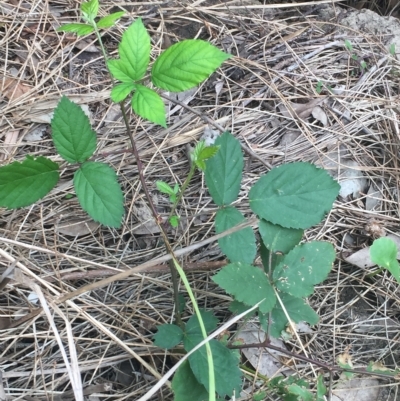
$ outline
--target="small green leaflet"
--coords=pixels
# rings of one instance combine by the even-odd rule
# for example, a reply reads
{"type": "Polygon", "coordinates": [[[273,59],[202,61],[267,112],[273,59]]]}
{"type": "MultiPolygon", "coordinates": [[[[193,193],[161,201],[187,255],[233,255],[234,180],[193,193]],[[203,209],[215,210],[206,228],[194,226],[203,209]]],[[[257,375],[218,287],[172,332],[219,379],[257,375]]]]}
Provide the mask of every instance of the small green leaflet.
{"type": "Polygon", "coordinates": [[[397,258],[398,249],[396,243],[391,239],[386,237],[382,237],[376,240],[370,248],[370,255],[372,262],[378,265],[383,268],[387,269],[400,284],[400,267],[397,258]]]}
{"type": "Polygon", "coordinates": [[[23,207],[30,205],[42,198],[53,189],[59,179],[58,164],[44,157],[34,158],[28,155],[23,162],[14,162],[0,168],[0,206],[12,209],[23,207]]]}
{"type": "Polygon", "coordinates": [[[82,163],[92,156],[96,148],[96,134],[91,128],[90,123],[88,118],[80,107],[68,99],[64,95],[55,109],[53,118],[51,122],[52,132],[52,136],[56,149],[62,158],[71,163],[82,163]]]}
{"type": "Polygon", "coordinates": [[[274,291],[265,273],[257,267],[241,263],[233,263],[226,266],[211,278],[215,282],[228,293],[234,296],[235,299],[249,306],[253,306],[261,301],[263,302],[259,305],[259,309],[262,313],[266,313],[272,310],[276,302],[276,299],[274,291]]]}
{"type": "Polygon", "coordinates": [[[140,18],[138,18],[124,33],[118,48],[120,59],[118,60],[112,60],[108,62],[108,66],[112,75],[117,79],[123,82],[129,82],[141,80],[146,72],[150,59],[150,52],[151,48],[150,37],[140,18]]]}
{"type": "Polygon", "coordinates": [[[275,168],[265,175],[261,177],[251,189],[249,193],[250,206],[254,213],[266,220],[287,228],[306,229],[319,223],[330,209],[339,192],[340,186],[325,170],[318,168],[312,164],[303,162],[285,164],[275,168]]]}
{"type": "Polygon", "coordinates": [[[116,20],[117,20],[122,17],[125,13],[124,11],[119,11],[121,12],[116,12],[100,19],[97,23],[97,27],[100,28],[108,28],[113,26],[116,20]]]}
{"type": "Polygon", "coordinates": [[[237,199],[240,189],[244,161],[239,141],[232,135],[228,132],[224,132],[215,142],[215,146],[219,146],[219,150],[215,156],[206,161],[205,179],[209,191],[215,203],[219,206],[228,205],[237,199]]]}
{"type": "Polygon", "coordinates": [[[304,244],[297,246],[286,255],[281,262],[275,269],[273,275],[276,287],[280,290],[289,294],[295,297],[306,297],[312,294],[314,290],[314,285],[319,283],[326,279],[331,269],[336,256],[332,244],[320,241],[312,241],[314,242],[304,244]]]}
{"type": "Polygon", "coordinates": [[[327,392],[327,389],[325,385],[324,384],[324,378],[322,374],[320,374],[318,375],[317,386],[317,396],[316,401],[325,401],[324,395],[325,396],[327,392]]]}
{"type": "Polygon", "coordinates": [[[208,392],[204,386],[198,382],[191,369],[189,363],[189,361],[185,361],[179,368],[175,374],[172,381],[172,389],[174,393],[174,401],[188,401],[188,394],[190,394],[190,401],[202,401],[207,400],[209,396],[208,392]]]}
{"type": "Polygon", "coordinates": [[[92,33],[94,30],[93,26],[87,24],[79,23],[70,23],[72,24],[67,24],[63,25],[58,28],[57,29],[58,32],[71,32],[75,33],[79,36],[83,36],[92,33]]]}
{"type": "Polygon", "coordinates": [[[169,222],[173,228],[174,228],[178,227],[179,223],[179,217],[175,215],[169,218],[169,222]]]}
{"type": "Polygon", "coordinates": [[[194,87],[206,79],[226,60],[232,56],[225,53],[207,42],[200,40],[185,40],[171,46],[159,56],[152,67],[151,78],[155,86],[173,92],[179,92],[187,90],[194,87]]]}
{"type": "Polygon", "coordinates": [[[83,209],[91,216],[93,220],[97,221],[107,226],[118,228],[121,226],[122,219],[124,212],[124,200],[122,191],[117,179],[115,171],[107,165],[99,162],[86,162],[75,173],[73,182],[78,199],[83,209]]]}
{"type": "Polygon", "coordinates": [[[126,82],[128,83],[123,83],[115,85],[112,89],[111,94],[111,98],[113,102],[118,103],[122,101],[135,89],[136,85],[134,83],[126,82]]]}
{"type": "MultiPolygon", "coordinates": [[[[256,255],[257,249],[255,235],[251,227],[246,227],[241,230],[228,235],[218,240],[218,243],[222,251],[228,258],[232,262],[237,262],[252,263],[256,255]]],[[[217,234],[221,233],[246,220],[242,213],[233,207],[225,207],[217,211],[215,221],[215,229],[217,234]]]]}
{"type": "Polygon", "coordinates": [[[154,344],[159,347],[167,349],[173,348],[183,340],[183,336],[184,334],[180,327],[174,324],[165,324],[157,327],[157,332],[154,336],[154,344]]]}
{"type": "Polygon", "coordinates": [[[84,19],[88,20],[89,21],[93,21],[96,17],[98,13],[99,5],[99,1],[97,0],[90,0],[90,1],[82,3],[81,6],[81,10],[83,14],[84,19]]]}
{"type": "Polygon", "coordinates": [[[213,157],[218,152],[219,146],[206,146],[205,141],[199,141],[196,146],[194,150],[191,152],[191,156],[192,162],[194,162],[199,169],[199,170],[203,171],[207,168],[206,167],[205,161],[213,157]]]}
{"type": "Polygon", "coordinates": [[[153,90],[142,85],[136,84],[136,90],[132,98],[132,107],[136,114],[154,123],[166,128],[165,108],[164,103],[158,93],[153,90]]]}

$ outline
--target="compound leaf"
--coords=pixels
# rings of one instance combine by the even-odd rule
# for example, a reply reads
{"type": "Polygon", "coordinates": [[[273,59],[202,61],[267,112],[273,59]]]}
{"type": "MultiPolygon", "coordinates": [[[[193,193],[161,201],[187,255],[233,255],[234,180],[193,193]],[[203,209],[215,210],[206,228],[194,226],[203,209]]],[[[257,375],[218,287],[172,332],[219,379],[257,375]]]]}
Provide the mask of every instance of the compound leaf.
{"type": "Polygon", "coordinates": [[[282,165],[273,169],[267,174],[261,177],[249,192],[250,206],[253,211],[262,218],[276,224],[289,228],[306,229],[320,222],[323,218],[326,212],[330,210],[334,201],[338,195],[340,186],[326,171],[308,163],[300,162],[282,165]]]}
{"type": "Polygon", "coordinates": [[[272,310],[276,301],[275,293],[267,277],[263,271],[254,266],[242,263],[233,263],[226,266],[211,279],[215,282],[228,293],[234,296],[235,299],[247,305],[252,306],[262,301],[259,307],[260,313],[266,313],[272,310]]]}
{"type": "Polygon", "coordinates": [[[194,87],[203,81],[221,65],[223,62],[232,56],[223,52],[214,46],[203,40],[193,40],[185,40],[171,46],[159,56],[152,67],[151,76],[152,82],[158,87],[173,92],[181,92],[194,87]]]}
{"type": "MultiPolygon", "coordinates": [[[[222,251],[228,258],[232,262],[252,263],[256,255],[257,250],[255,234],[251,227],[246,227],[241,230],[226,236],[218,240],[218,243],[222,251]]],[[[242,213],[233,207],[227,207],[216,211],[215,228],[217,234],[227,230],[246,220],[242,213]]]]}
{"type": "Polygon", "coordinates": [[[277,288],[282,291],[287,293],[295,297],[306,297],[313,293],[314,289],[313,286],[325,280],[331,270],[335,257],[335,252],[331,243],[319,241],[315,241],[297,246],[285,256],[281,262],[274,270],[273,276],[277,288]]]}
{"type": "Polygon", "coordinates": [[[58,164],[44,157],[34,158],[28,155],[23,162],[14,162],[0,168],[0,206],[12,209],[18,208],[30,205],[43,197],[55,186],[59,179],[58,164]]]}
{"type": "Polygon", "coordinates": [[[157,332],[154,336],[154,344],[159,347],[167,349],[173,348],[183,340],[183,336],[184,334],[180,327],[174,324],[164,324],[157,327],[157,332]]]}
{"type": "Polygon", "coordinates": [[[65,24],[56,29],[59,32],[71,32],[75,33],[79,36],[83,36],[92,33],[94,30],[93,26],[89,25],[90,24],[76,23],[72,23],[68,24],[65,24]]]}
{"type": "Polygon", "coordinates": [[[204,386],[198,382],[192,371],[190,367],[189,361],[185,361],[178,369],[173,378],[172,383],[172,389],[174,393],[174,401],[188,401],[188,394],[190,394],[190,401],[203,401],[207,400],[209,396],[208,392],[204,386]]]}
{"type": "Polygon", "coordinates": [[[119,11],[121,12],[116,12],[106,16],[100,19],[97,23],[97,27],[100,28],[108,28],[113,26],[116,20],[117,20],[122,17],[125,13],[124,11],[119,11]]]}
{"type": "Polygon", "coordinates": [[[74,176],[74,185],[78,199],[83,209],[96,221],[107,226],[118,228],[121,226],[122,217],[124,213],[124,201],[123,194],[117,180],[117,176],[114,170],[106,164],[97,162],[86,162],[76,172],[74,176]]]}
{"type": "Polygon", "coordinates": [[[136,84],[136,90],[132,98],[132,107],[136,114],[156,124],[158,124],[165,128],[166,128],[165,108],[163,101],[156,91],[153,90],[142,85],[136,84]]]}
{"type": "Polygon", "coordinates": [[[228,132],[224,132],[215,142],[215,146],[220,146],[217,154],[206,162],[205,178],[208,189],[215,203],[219,206],[228,205],[237,199],[239,193],[242,176],[243,164],[243,156],[239,141],[232,135],[228,132]]]}
{"type": "MultiPolygon", "coordinates": [[[[301,321],[305,321],[312,325],[317,324],[319,320],[318,314],[303,300],[292,296],[286,293],[280,293],[279,295],[287,314],[294,323],[298,323],[301,321]]],[[[282,332],[288,324],[288,320],[280,302],[276,302],[271,314],[272,322],[270,330],[271,337],[279,338],[282,332]]],[[[267,331],[268,321],[268,315],[266,315],[263,323],[263,328],[267,331]]]]}
{"type": "Polygon", "coordinates": [[[113,102],[118,103],[122,101],[134,90],[136,86],[134,83],[128,82],[123,82],[125,83],[118,84],[114,86],[111,92],[111,98],[113,102]]]}
{"type": "Polygon", "coordinates": [[[119,45],[119,53],[121,61],[128,67],[127,70],[129,77],[134,81],[142,79],[146,72],[150,59],[150,54],[151,46],[150,37],[142,22],[141,18],[139,18],[123,33],[121,41],[119,45]]]}
{"type": "Polygon", "coordinates": [[[52,136],[56,149],[62,158],[71,163],[81,163],[87,160],[94,152],[96,148],[96,134],[91,128],[89,120],[81,108],[76,104],[68,99],[64,95],[55,109],[53,118],[51,122],[52,132],[52,136]]]}

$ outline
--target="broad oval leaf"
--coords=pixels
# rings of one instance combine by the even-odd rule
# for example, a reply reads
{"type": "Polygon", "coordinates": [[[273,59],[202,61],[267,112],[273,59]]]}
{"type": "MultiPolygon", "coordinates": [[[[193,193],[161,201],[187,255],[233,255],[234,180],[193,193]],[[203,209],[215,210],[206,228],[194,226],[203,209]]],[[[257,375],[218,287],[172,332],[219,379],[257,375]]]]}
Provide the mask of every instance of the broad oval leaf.
{"type": "Polygon", "coordinates": [[[215,142],[215,146],[219,146],[219,149],[215,156],[206,161],[205,179],[209,191],[215,203],[219,206],[228,205],[237,199],[240,189],[243,167],[243,156],[239,142],[230,132],[224,132],[215,142]]]}
{"type": "Polygon", "coordinates": [[[400,267],[397,258],[398,249],[396,243],[391,239],[386,237],[382,237],[376,240],[370,248],[370,256],[373,263],[375,263],[381,267],[386,268],[395,278],[400,283],[400,267]]]}
{"type": "Polygon", "coordinates": [[[259,224],[259,231],[263,242],[266,248],[272,252],[280,252],[285,254],[295,247],[300,242],[304,232],[303,230],[299,229],[286,228],[276,224],[274,224],[263,219],[260,219],[259,224]]]}
{"type": "Polygon", "coordinates": [[[136,114],[156,124],[158,124],[165,128],[166,128],[165,108],[162,100],[158,93],[153,90],[146,87],[142,85],[136,84],[136,90],[132,98],[132,107],[136,114]]]}
{"type": "Polygon", "coordinates": [[[107,66],[111,74],[115,79],[120,81],[126,84],[132,85],[133,84],[133,80],[130,75],[131,75],[130,67],[128,63],[118,59],[115,60],[108,60],[107,62],[107,66]]]}
{"type": "Polygon", "coordinates": [[[150,37],[140,17],[123,33],[119,48],[119,53],[121,61],[128,67],[127,72],[130,78],[134,81],[142,79],[146,72],[150,59],[151,42],[150,37]]]}
{"type": "Polygon", "coordinates": [[[295,297],[306,297],[313,293],[315,284],[318,284],[325,280],[332,268],[332,265],[335,259],[335,252],[331,243],[319,241],[315,241],[297,246],[285,256],[279,265],[275,269],[273,275],[276,287],[280,290],[289,294],[295,297]]]}
{"type": "Polygon", "coordinates": [[[76,23],[73,23],[69,24],[65,24],[56,29],[59,32],[71,32],[75,33],[79,36],[83,36],[92,33],[94,30],[93,26],[89,25],[90,24],[76,23]]]}
{"type": "Polygon", "coordinates": [[[209,394],[205,387],[198,382],[192,371],[190,367],[189,361],[186,360],[178,369],[174,375],[171,385],[174,395],[174,401],[188,401],[188,394],[190,394],[190,401],[203,401],[208,399],[209,394]]]}
{"type": "Polygon", "coordinates": [[[96,134],[91,128],[89,120],[81,108],[76,104],[68,99],[64,95],[56,107],[51,123],[52,131],[52,136],[56,149],[62,158],[71,163],[82,163],[92,156],[96,148],[96,134]]]}
{"type": "Polygon", "coordinates": [[[232,56],[223,52],[214,46],[203,40],[193,40],[185,40],[171,46],[159,56],[152,67],[151,76],[152,82],[158,87],[173,92],[179,92],[187,90],[194,87],[206,79],[226,60],[232,56]]]}
{"type": "Polygon", "coordinates": [[[44,157],[35,158],[29,156],[22,162],[14,162],[6,166],[0,167],[0,206],[12,209],[23,207],[30,205],[42,198],[56,185],[59,179],[58,164],[44,157]]]}
{"type": "Polygon", "coordinates": [[[173,348],[183,340],[183,332],[180,327],[174,324],[164,324],[157,327],[157,332],[154,336],[154,344],[159,347],[167,349],[173,348]]]}
{"type": "Polygon", "coordinates": [[[74,176],[74,186],[79,201],[83,209],[91,216],[93,220],[97,221],[107,226],[118,228],[121,226],[122,217],[124,213],[124,200],[121,188],[117,180],[117,176],[114,170],[106,164],[97,162],[86,162],[76,172],[74,176]]]}
{"type": "MultiPolygon", "coordinates": [[[[285,293],[280,293],[279,295],[287,313],[285,313],[279,301],[277,302],[271,313],[272,322],[271,327],[269,332],[272,337],[279,338],[282,332],[288,324],[288,320],[286,314],[290,317],[290,320],[297,323],[304,321],[312,325],[318,324],[319,318],[318,314],[303,300],[285,293]]],[[[268,331],[269,315],[265,315],[259,318],[264,330],[268,331]]]]}
{"type": "Polygon", "coordinates": [[[226,266],[219,272],[211,278],[212,280],[228,293],[234,296],[235,299],[249,306],[253,306],[261,301],[263,302],[259,305],[259,309],[262,313],[266,313],[272,310],[276,302],[276,299],[274,291],[265,273],[257,267],[242,263],[234,263],[226,266]]]}
{"type": "MultiPolygon", "coordinates": [[[[255,235],[251,227],[246,227],[241,230],[226,236],[218,240],[218,243],[222,251],[228,258],[232,262],[252,263],[256,255],[257,249],[255,235]]],[[[216,211],[215,228],[217,234],[227,230],[246,220],[242,213],[233,207],[227,207],[216,211]]]]}
{"type": "Polygon", "coordinates": [[[249,192],[250,208],[260,217],[273,223],[289,228],[306,229],[319,223],[330,209],[339,192],[340,186],[326,171],[309,163],[299,162],[280,166],[273,169],[267,174],[261,177],[249,192]]]}

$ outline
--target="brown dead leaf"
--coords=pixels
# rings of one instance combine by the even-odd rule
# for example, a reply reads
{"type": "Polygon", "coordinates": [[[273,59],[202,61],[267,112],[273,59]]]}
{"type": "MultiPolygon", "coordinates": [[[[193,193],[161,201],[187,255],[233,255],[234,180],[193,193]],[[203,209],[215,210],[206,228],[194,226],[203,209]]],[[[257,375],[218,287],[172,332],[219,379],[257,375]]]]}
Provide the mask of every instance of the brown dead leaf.
{"type": "Polygon", "coordinates": [[[26,93],[30,91],[33,87],[24,83],[23,83],[17,79],[16,78],[6,77],[3,82],[2,93],[8,100],[13,101],[21,97],[26,93]]]}
{"type": "Polygon", "coordinates": [[[309,117],[312,113],[315,107],[321,104],[325,99],[325,97],[319,97],[321,98],[314,99],[306,103],[300,103],[288,102],[285,104],[281,104],[278,106],[281,113],[284,117],[296,117],[301,119],[305,119],[309,117]]]}
{"type": "Polygon", "coordinates": [[[87,218],[75,217],[69,217],[65,219],[62,219],[56,224],[55,229],[56,232],[62,234],[75,237],[87,235],[95,231],[99,228],[100,224],[92,220],[87,218]]]}

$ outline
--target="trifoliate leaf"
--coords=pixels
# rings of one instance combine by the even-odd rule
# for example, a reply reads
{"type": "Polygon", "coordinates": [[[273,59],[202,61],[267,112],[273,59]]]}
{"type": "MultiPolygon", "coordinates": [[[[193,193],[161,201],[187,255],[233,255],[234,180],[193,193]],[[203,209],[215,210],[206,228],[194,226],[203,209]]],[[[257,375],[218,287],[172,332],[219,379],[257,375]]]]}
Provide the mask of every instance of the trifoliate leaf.
{"type": "Polygon", "coordinates": [[[228,205],[237,199],[239,193],[242,176],[243,164],[243,156],[239,141],[227,131],[217,138],[215,145],[219,146],[219,150],[215,156],[206,161],[205,179],[209,191],[215,203],[219,206],[228,205]]]}
{"type": "Polygon", "coordinates": [[[165,128],[166,128],[165,108],[164,103],[160,96],[154,90],[150,89],[145,86],[137,84],[136,86],[136,90],[132,98],[132,107],[136,114],[156,124],[158,124],[165,128]]]}
{"type": "Polygon", "coordinates": [[[273,223],[289,228],[306,229],[320,222],[331,208],[334,201],[338,195],[340,186],[326,171],[308,163],[298,162],[297,163],[285,164],[275,168],[259,179],[249,192],[250,206],[253,211],[262,218],[273,223]]]}
{"type": "Polygon", "coordinates": [[[150,54],[151,46],[150,37],[142,22],[141,18],[138,18],[123,34],[118,48],[119,50],[120,59],[127,68],[127,72],[130,78],[134,81],[142,79],[146,72],[150,59],[150,54]]]}
{"type": "Polygon", "coordinates": [[[125,83],[118,84],[114,86],[111,92],[111,98],[113,102],[118,103],[124,100],[135,88],[135,84],[129,82],[125,82],[125,83]]]}
{"type": "Polygon", "coordinates": [[[325,280],[332,268],[332,265],[335,259],[335,252],[331,243],[319,241],[315,241],[297,246],[285,256],[280,264],[274,270],[273,276],[277,288],[282,291],[287,293],[295,297],[306,297],[313,293],[315,284],[318,284],[325,280]]]}
{"type": "MultiPolygon", "coordinates": [[[[256,255],[257,250],[255,234],[251,227],[247,227],[230,234],[218,240],[218,243],[222,251],[228,258],[232,262],[252,263],[256,255]]],[[[240,223],[245,221],[245,218],[242,213],[233,207],[226,207],[217,211],[215,221],[215,229],[217,234],[221,233],[231,228],[240,223]]]]}
{"type": "Polygon", "coordinates": [[[23,162],[16,162],[0,167],[0,206],[12,209],[18,208],[30,205],[42,198],[56,185],[59,179],[58,164],[44,157],[35,158],[28,156],[23,162]]]}
{"type": "Polygon", "coordinates": [[[233,263],[226,266],[218,273],[212,277],[212,280],[228,293],[234,296],[235,299],[246,304],[246,305],[253,306],[261,301],[263,302],[259,305],[259,309],[262,313],[266,313],[272,310],[276,302],[276,299],[274,291],[265,273],[257,267],[242,263],[233,263]]]}
{"type": "Polygon", "coordinates": [[[100,19],[97,23],[97,27],[100,28],[107,28],[112,27],[115,23],[115,21],[122,17],[125,13],[124,11],[119,11],[121,12],[116,12],[106,16],[100,19]]]}
{"type": "Polygon", "coordinates": [[[183,340],[183,332],[179,326],[172,324],[164,324],[157,327],[157,332],[154,336],[154,344],[159,347],[167,349],[173,348],[183,340]]]}
{"type": "Polygon", "coordinates": [[[71,163],[81,163],[87,160],[94,152],[96,148],[96,134],[91,128],[90,123],[88,118],[80,107],[68,99],[64,95],[55,109],[53,118],[51,122],[52,132],[52,136],[56,149],[62,158],[71,163]]]}
{"type": "Polygon", "coordinates": [[[271,223],[263,219],[260,219],[259,224],[259,230],[262,240],[264,244],[270,251],[274,252],[278,252],[287,253],[297,245],[298,245],[303,235],[304,231],[300,229],[296,229],[286,228],[276,224],[271,223]]]}
{"type": "Polygon", "coordinates": [[[94,30],[93,26],[89,25],[90,24],[76,23],[73,23],[69,24],[65,24],[56,29],[59,32],[71,32],[75,33],[79,36],[83,36],[92,33],[94,30]]]}
{"type": "Polygon", "coordinates": [[[159,56],[152,67],[151,78],[155,86],[173,92],[182,92],[194,87],[206,79],[226,60],[232,56],[225,53],[207,42],[200,40],[185,40],[171,46],[159,56]]]}
{"type": "Polygon", "coordinates": [[[185,361],[179,368],[175,374],[172,381],[172,389],[174,393],[174,401],[188,401],[188,394],[190,394],[190,401],[203,401],[208,399],[209,394],[206,388],[201,384],[197,380],[192,371],[190,367],[189,361],[185,361]]]}
{"type": "Polygon", "coordinates": [[[112,168],[105,164],[97,162],[86,162],[76,172],[74,176],[74,186],[79,201],[83,209],[96,221],[107,226],[118,228],[121,226],[122,218],[124,211],[124,201],[123,194],[117,180],[117,176],[115,172],[112,168]]]}

